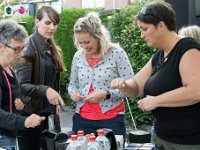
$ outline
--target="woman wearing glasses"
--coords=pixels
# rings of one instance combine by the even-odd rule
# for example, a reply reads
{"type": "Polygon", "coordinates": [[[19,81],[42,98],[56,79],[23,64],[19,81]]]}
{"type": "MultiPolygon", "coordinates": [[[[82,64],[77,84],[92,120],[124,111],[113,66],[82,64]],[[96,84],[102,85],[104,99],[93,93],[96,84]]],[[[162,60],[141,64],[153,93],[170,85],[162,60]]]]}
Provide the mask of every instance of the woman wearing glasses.
{"type": "Polygon", "coordinates": [[[15,22],[10,20],[1,20],[0,23],[0,106],[1,104],[0,113],[0,149],[3,148],[8,149],[17,150],[16,133],[17,130],[23,130],[26,128],[35,127],[39,125],[45,118],[44,117],[40,117],[34,114],[26,118],[15,114],[18,110],[22,109],[24,105],[21,100],[20,95],[19,85],[16,78],[15,73],[11,66],[11,65],[17,61],[22,58],[23,52],[23,48],[25,40],[27,37],[27,33],[24,28],[15,22]]]}
{"type": "Polygon", "coordinates": [[[53,36],[56,31],[58,25],[60,20],[58,12],[53,8],[49,6],[44,6],[38,10],[35,19],[35,25],[36,29],[34,33],[28,39],[26,43],[27,47],[24,55],[25,63],[17,66],[17,72],[23,96],[26,98],[25,106],[23,110],[24,117],[33,113],[40,114],[46,116],[46,118],[53,119],[55,123],[55,127],[49,128],[48,123],[48,119],[43,122],[39,127],[33,129],[29,129],[25,131],[19,131],[19,144],[20,150],[40,150],[41,144],[43,150],[47,149],[47,145],[44,136],[41,136],[43,131],[47,129],[52,130],[60,131],[60,120],[59,122],[60,114],[59,105],[65,105],[59,93],[59,82],[60,72],[65,71],[64,63],[63,62],[60,48],[56,45],[53,39],[53,36]]]}
{"type": "Polygon", "coordinates": [[[126,95],[130,97],[144,96],[144,98],[138,101],[138,107],[145,111],[153,111],[155,130],[154,142],[156,143],[158,150],[200,150],[200,87],[199,89],[200,82],[200,46],[193,38],[181,38],[176,32],[175,14],[169,3],[159,2],[145,6],[136,17],[138,25],[141,31],[141,38],[145,40],[149,46],[151,46],[159,49],[150,60],[134,77],[128,80],[116,79],[112,81],[111,86],[118,89],[126,95]]]}

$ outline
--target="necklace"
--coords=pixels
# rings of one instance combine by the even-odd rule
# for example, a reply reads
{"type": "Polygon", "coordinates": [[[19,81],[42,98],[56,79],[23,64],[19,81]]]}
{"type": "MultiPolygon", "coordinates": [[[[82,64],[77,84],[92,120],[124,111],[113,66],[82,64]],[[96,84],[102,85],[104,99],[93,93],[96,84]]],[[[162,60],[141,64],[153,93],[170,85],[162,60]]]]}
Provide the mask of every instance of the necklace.
{"type": "Polygon", "coordinates": [[[161,63],[165,63],[168,59],[168,56],[164,57],[161,61],[161,63]]]}
{"type": "Polygon", "coordinates": [[[156,66],[156,70],[160,69],[162,65],[163,66],[167,61],[170,53],[164,57],[164,52],[161,52],[158,60],[156,66]]]}

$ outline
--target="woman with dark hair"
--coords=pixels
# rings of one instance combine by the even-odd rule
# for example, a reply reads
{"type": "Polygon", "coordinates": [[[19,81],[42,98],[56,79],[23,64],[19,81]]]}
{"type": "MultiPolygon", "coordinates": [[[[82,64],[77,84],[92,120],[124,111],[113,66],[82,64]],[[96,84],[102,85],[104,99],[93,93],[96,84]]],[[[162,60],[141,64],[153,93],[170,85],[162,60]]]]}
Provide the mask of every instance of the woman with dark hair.
{"type": "Polygon", "coordinates": [[[132,97],[145,96],[144,98],[138,101],[138,107],[145,111],[152,111],[154,118],[155,135],[153,140],[157,146],[158,150],[200,150],[200,90],[199,86],[200,84],[200,46],[194,39],[187,37],[181,37],[176,33],[175,16],[174,10],[172,9],[171,5],[165,2],[155,2],[146,6],[140,11],[136,17],[138,25],[141,31],[141,38],[145,40],[149,46],[158,48],[158,50],[145,66],[132,78],[128,80],[120,79],[114,79],[111,84],[112,87],[118,89],[126,95],[132,97]]]}
{"type": "MultiPolygon", "coordinates": [[[[65,105],[59,93],[59,84],[60,72],[65,71],[61,50],[55,43],[53,39],[53,36],[56,31],[58,25],[60,20],[58,12],[54,8],[47,6],[43,6],[37,13],[35,19],[35,30],[34,34],[30,36],[26,42],[27,46],[24,56],[26,62],[17,66],[17,73],[21,88],[22,96],[26,97],[25,106],[22,115],[25,116],[29,115],[33,113],[44,115],[47,118],[52,115],[54,116],[55,130],[60,131],[60,121],[59,123],[60,114],[59,105],[65,105]]],[[[41,136],[42,132],[43,131],[48,128],[48,119],[38,127],[32,130],[20,131],[19,134],[19,145],[21,150],[40,150],[40,140],[42,143],[42,149],[47,149],[45,145],[45,141],[43,136],[41,136]]]]}

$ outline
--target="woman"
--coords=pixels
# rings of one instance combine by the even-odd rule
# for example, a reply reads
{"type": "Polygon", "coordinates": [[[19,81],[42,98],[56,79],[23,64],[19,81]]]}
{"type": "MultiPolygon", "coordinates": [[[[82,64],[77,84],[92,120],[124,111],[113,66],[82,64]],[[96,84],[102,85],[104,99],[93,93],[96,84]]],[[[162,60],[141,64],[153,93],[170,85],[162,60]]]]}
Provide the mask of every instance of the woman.
{"type": "Polygon", "coordinates": [[[100,19],[97,13],[92,12],[83,17],[78,19],[74,26],[74,34],[75,44],[78,50],[75,54],[73,60],[72,64],[70,82],[68,87],[68,91],[70,95],[72,100],[76,101],[76,112],[73,117],[73,131],[76,132],[79,130],[84,130],[85,134],[94,133],[97,129],[102,128],[109,128],[113,130],[115,134],[121,135],[125,135],[124,113],[125,111],[124,104],[123,100],[124,96],[119,90],[113,90],[110,85],[110,81],[116,77],[120,77],[126,79],[130,78],[133,74],[132,68],[127,55],[123,49],[110,41],[110,36],[107,30],[102,24],[100,19]]]}
{"type": "Polygon", "coordinates": [[[2,148],[16,150],[18,149],[16,139],[16,131],[32,127],[32,128],[38,126],[46,117],[40,117],[34,114],[28,117],[22,117],[13,113],[17,113],[17,109],[19,110],[23,108],[23,103],[21,102],[19,85],[15,75],[15,73],[11,66],[14,63],[20,59],[23,55],[23,51],[25,40],[27,37],[27,33],[23,27],[18,24],[14,21],[8,20],[1,20],[0,23],[0,106],[1,104],[0,113],[0,149],[2,148]]]}
{"type": "MultiPolygon", "coordinates": [[[[36,30],[33,35],[29,37],[26,43],[28,46],[24,56],[25,60],[25,63],[18,66],[17,68],[17,72],[20,83],[23,96],[26,98],[25,107],[23,111],[23,115],[26,116],[33,113],[45,115],[48,119],[51,115],[55,116],[56,127],[49,130],[55,130],[60,131],[59,114],[60,116],[59,104],[64,105],[64,103],[59,93],[59,84],[60,72],[65,71],[64,63],[63,62],[60,48],[56,45],[53,39],[53,36],[56,31],[58,25],[60,20],[59,15],[57,11],[51,7],[47,6],[44,6],[38,10],[35,19],[35,24],[36,30]],[[57,106],[57,111],[56,108],[56,104],[57,106]]],[[[47,120],[37,128],[24,131],[20,131],[19,136],[19,142],[21,150],[40,150],[40,140],[42,144],[44,150],[48,145],[44,145],[45,141],[43,137],[40,138],[42,131],[48,128],[48,120],[47,120]]]]}
{"type": "Polygon", "coordinates": [[[149,45],[159,49],[156,53],[144,67],[132,78],[128,80],[120,79],[116,79],[111,82],[111,87],[118,89],[127,96],[132,97],[145,96],[144,98],[138,101],[138,107],[145,111],[152,111],[155,119],[154,122],[155,131],[154,142],[156,143],[158,150],[170,150],[174,149],[179,150],[200,150],[200,132],[199,128],[200,124],[200,91],[199,87],[200,83],[200,71],[199,67],[200,63],[200,46],[193,38],[182,38],[176,33],[175,18],[175,14],[169,3],[161,2],[157,2],[146,6],[140,11],[136,17],[138,25],[141,31],[141,36],[149,45]]]}

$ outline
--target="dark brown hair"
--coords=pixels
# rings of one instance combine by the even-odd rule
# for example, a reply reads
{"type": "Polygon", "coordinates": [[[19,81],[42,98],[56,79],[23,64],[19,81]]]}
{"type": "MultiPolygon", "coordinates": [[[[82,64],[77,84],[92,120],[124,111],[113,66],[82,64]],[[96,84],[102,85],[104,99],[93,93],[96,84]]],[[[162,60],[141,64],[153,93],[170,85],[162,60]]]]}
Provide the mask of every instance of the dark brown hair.
{"type": "Polygon", "coordinates": [[[176,26],[175,13],[171,5],[172,4],[170,4],[166,2],[154,2],[142,8],[142,10],[137,14],[136,19],[140,21],[145,23],[152,24],[155,26],[157,26],[160,21],[163,21],[167,27],[170,31],[176,31],[176,26]]]}
{"type": "MultiPolygon", "coordinates": [[[[39,21],[44,18],[44,11],[47,14],[51,21],[55,23],[56,25],[59,24],[60,20],[59,13],[53,8],[49,6],[45,6],[41,7],[37,12],[36,17],[39,21]]],[[[62,51],[56,44],[53,38],[52,37],[49,41],[48,39],[48,43],[51,44],[52,48],[52,53],[54,57],[57,67],[57,70],[61,72],[66,70],[63,60],[62,51]]]]}

